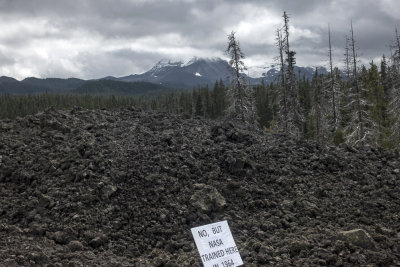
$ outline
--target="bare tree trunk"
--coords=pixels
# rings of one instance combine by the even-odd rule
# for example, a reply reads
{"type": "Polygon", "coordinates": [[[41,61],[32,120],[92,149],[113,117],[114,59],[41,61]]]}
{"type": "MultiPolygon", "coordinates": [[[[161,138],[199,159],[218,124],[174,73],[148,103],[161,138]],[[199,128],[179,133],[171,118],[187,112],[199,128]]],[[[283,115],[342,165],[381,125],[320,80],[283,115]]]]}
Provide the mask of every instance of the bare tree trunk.
{"type": "Polygon", "coordinates": [[[329,54],[330,74],[330,84],[332,96],[332,105],[333,117],[334,125],[334,129],[335,131],[338,123],[337,115],[336,98],[336,92],[334,84],[333,64],[332,59],[332,53],[331,40],[330,27],[328,23],[329,42],[329,54]]]}
{"type": "Polygon", "coordinates": [[[345,59],[346,73],[346,77],[348,81],[350,77],[350,60],[349,43],[348,45],[349,40],[348,36],[344,37],[346,38],[345,55],[345,59]]]}
{"type": "Polygon", "coordinates": [[[284,19],[285,43],[285,52],[287,56],[288,65],[287,69],[289,78],[291,92],[293,88],[292,88],[295,83],[294,72],[293,62],[292,58],[292,54],[290,50],[289,41],[289,28],[288,21],[289,17],[287,15],[285,11],[284,14],[284,19]]]}
{"type": "Polygon", "coordinates": [[[237,83],[238,97],[239,113],[240,111],[241,117],[243,122],[245,122],[244,112],[243,107],[242,90],[240,81],[239,62],[239,57],[237,51],[236,43],[235,41],[233,49],[234,53],[234,60],[237,83]]]}
{"type": "Polygon", "coordinates": [[[396,39],[397,51],[395,51],[395,55],[396,59],[395,62],[397,66],[396,65],[397,69],[397,72],[400,72],[400,38],[398,34],[397,27],[395,30],[396,35],[396,39]]]}
{"type": "Polygon", "coordinates": [[[359,134],[359,140],[361,140],[364,134],[363,123],[362,112],[361,108],[360,91],[358,80],[357,65],[357,58],[355,46],[354,32],[352,22],[351,24],[351,45],[353,61],[353,74],[354,84],[356,91],[356,99],[358,116],[359,126],[360,127],[359,134]]]}
{"type": "Polygon", "coordinates": [[[320,107],[321,103],[321,94],[318,70],[317,67],[315,71],[316,73],[316,87],[314,93],[315,94],[314,99],[315,97],[315,104],[314,102],[315,107],[315,111],[316,127],[316,141],[318,145],[319,146],[320,146],[320,142],[321,126],[321,111],[320,107]]]}
{"type": "Polygon", "coordinates": [[[290,96],[290,113],[289,119],[292,120],[293,128],[294,133],[293,134],[299,138],[302,131],[302,125],[300,115],[300,109],[298,101],[298,91],[296,86],[296,82],[294,70],[294,58],[295,52],[290,50],[289,39],[289,18],[285,11],[283,17],[284,18],[285,46],[285,54],[286,52],[288,66],[287,67],[288,78],[287,79],[288,89],[290,96]]]}
{"type": "Polygon", "coordinates": [[[287,133],[288,127],[288,117],[287,96],[287,85],[285,77],[284,61],[283,54],[284,46],[282,36],[280,31],[278,28],[277,33],[277,38],[279,51],[280,55],[281,75],[281,86],[282,92],[283,110],[284,128],[284,132],[287,133]]]}

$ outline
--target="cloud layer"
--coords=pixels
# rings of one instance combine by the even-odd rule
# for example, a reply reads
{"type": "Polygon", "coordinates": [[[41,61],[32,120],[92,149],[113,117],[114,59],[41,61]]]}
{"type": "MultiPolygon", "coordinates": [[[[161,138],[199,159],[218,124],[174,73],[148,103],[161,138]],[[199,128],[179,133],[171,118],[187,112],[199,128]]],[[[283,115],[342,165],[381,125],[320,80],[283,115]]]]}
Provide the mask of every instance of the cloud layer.
{"type": "Polygon", "coordinates": [[[378,60],[383,53],[390,54],[389,46],[394,38],[394,28],[399,25],[400,2],[396,0],[355,0],[351,1],[337,0],[276,1],[202,0],[118,0],[114,1],[98,0],[71,0],[67,1],[55,0],[0,0],[0,75],[12,76],[21,79],[29,76],[44,77],[78,77],[87,79],[103,77],[109,75],[120,76],[144,72],[162,58],[189,60],[192,56],[205,57],[224,56],[228,34],[234,29],[247,57],[246,63],[251,66],[272,64],[277,53],[275,45],[275,30],[282,25],[282,14],[285,9],[290,15],[290,34],[291,46],[297,53],[297,64],[302,65],[324,65],[327,59],[327,28],[330,23],[336,64],[341,64],[345,37],[348,32],[352,20],[362,61],[366,63],[373,59],[378,60]]]}

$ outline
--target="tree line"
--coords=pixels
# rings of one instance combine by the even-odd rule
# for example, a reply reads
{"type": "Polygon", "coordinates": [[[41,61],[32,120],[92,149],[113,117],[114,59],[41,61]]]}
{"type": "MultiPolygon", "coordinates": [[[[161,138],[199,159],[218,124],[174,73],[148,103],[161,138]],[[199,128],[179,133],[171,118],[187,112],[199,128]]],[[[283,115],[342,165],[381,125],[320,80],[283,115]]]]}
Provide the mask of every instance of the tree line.
{"type": "Polygon", "coordinates": [[[317,68],[311,81],[295,76],[294,67],[296,63],[295,52],[290,45],[289,16],[284,11],[282,26],[276,31],[276,45],[278,49],[278,60],[280,67],[279,78],[275,84],[256,86],[252,87],[245,83],[243,72],[246,68],[243,63],[244,55],[233,31],[228,37],[228,44],[227,53],[230,57],[230,64],[233,70],[234,79],[228,87],[229,102],[234,107],[229,113],[231,117],[238,118],[247,123],[256,123],[273,132],[288,134],[298,138],[313,139],[321,146],[333,144],[347,143],[352,145],[367,144],[389,148],[399,148],[400,144],[400,38],[396,28],[395,33],[395,40],[390,58],[383,56],[379,67],[372,60],[367,67],[359,64],[356,39],[352,23],[350,25],[349,35],[345,38],[344,71],[340,71],[334,64],[332,50],[330,28],[328,24],[328,40],[327,49],[329,57],[328,74],[324,75],[320,74],[317,68]]]}
{"type": "Polygon", "coordinates": [[[13,119],[41,112],[51,107],[58,109],[67,109],[75,107],[80,107],[88,109],[114,109],[135,107],[139,110],[149,111],[153,110],[177,114],[184,114],[188,116],[197,116],[211,119],[215,119],[223,116],[228,105],[226,94],[227,89],[222,80],[215,82],[215,85],[210,89],[206,86],[187,91],[179,91],[161,94],[144,95],[138,96],[120,95],[116,96],[96,95],[87,94],[83,95],[63,94],[48,93],[33,95],[0,95],[0,119],[13,119]]]}
{"type": "MultiPolygon", "coordinates": [[[[298,116],[302,119],[299,128],[295,128],[296,134],[306,139],[314,140],[319,144],[336,144],[345,143],[354,144],[360,141],[389,148],[399,146],[400,127],[399,122],[399,72],[383,57],[379,68],[373,61],[368,68],[362,66],[359,76],[360,96],[360,104],[364,126],[364,136],[359,137],[358,126],[359,122],[356,93],[352,85],[352,80],[340,72],[338,68],[333,69],[334,86],[336,95],[336,119],[333,111],[332,91],[326,90],[332,87],[332,74],[320,74],[317,69],[312,80],[302,77],[296,81],[298,92],[297,100],[301,109],[298,116]]],[[[0,96],[0,119],[10,119],[36,113],[51,107],[58,109],[67,109],[77,106],[89,109],[115,109],[132,107],[147,111],[160,111],[175,114],[183,114],[189,117],[200,117],[211,119],[234,116],[239,120],[243,120],[242,116],[237,116],[240,109],[236,109],[232,103],[230,92],[233,86],[225,85],[222,80],[216,81],[212,89],[207,86],[185,91],[149,96],[106,96],[49,94],[17,96],[0,96]]],[[[289,129],[290,121],[285,122],[282,118],[289,115],[284,113],[281,83],[273,83],[267,84],[263,83],[251,87],[254,101],[254,116],[244,116],[245,120],[249,120],[269,132],[293,135],[293,133],[284,131],[289,129]]]]}
{"type": "Polygon", "coordinates": [[[140,98],[124,96],[110,96],[78,95],[69,95],[49,93],[43,93],[45,94],[33,95],[4,95],[0,96],[0,119],[14,119],[18,117],[35,114],[43,111],[51,107],[58,109],[67,109],[75,107],[80,107],[88,109],[109,109],[136,106],[140,103],[140,98]]]}

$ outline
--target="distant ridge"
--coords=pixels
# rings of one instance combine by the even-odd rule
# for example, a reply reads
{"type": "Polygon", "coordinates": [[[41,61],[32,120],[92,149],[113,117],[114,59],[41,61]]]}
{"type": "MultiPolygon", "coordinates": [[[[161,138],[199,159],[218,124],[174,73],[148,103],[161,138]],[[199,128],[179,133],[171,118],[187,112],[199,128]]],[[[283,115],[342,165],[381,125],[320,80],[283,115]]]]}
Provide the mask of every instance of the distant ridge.
{"type": "MultiPolygon", "coordinates": [[[[85,80],[74,78],[63,79],[59,78],[49,78],[43,79],[30,77],[20,81],[13,78],[4,76],[0,77],[0,94],[18,95],[27,94],[58,93],[82,94],[83,92],[103,95],[108,94],[115,94],[120,95],[154,93],[167,91],[173,89],[191,89],[199,87],[208,86],[212,88],[216,81],[222,80],[226,85],[229,84],[232,78],[232,70],[227,61],[220,58],[202,58],[194,57],[186,62],[163,59],[158,62],[149,70],[141,74],[136,74],[120,77],[109,76],[99,79],[89,80],[85,80]]],[[[249,73],[251,72],[253,77],[243,74],[247,81],[252,85],[260,84],[263,79],[266,84],[279,82],[279,68],[275,63],[267,67],[256,67],[250,68],[249,73]]],[[[316,68],[310,67],[299,67],[295,66],[295,72],[297,76],[311,80],[316,68]]],[[[318,69],[320,73],[327,73],[326,68],[320,67],[318,69]]]]}
{"type": "Polygon", "coordinates": [[[70,91],[76,88],[80,85],[86,81],[80,79],[74,78],[65,79],[57,78],[50,78],[42,79],[31,77],[25,79],[21,81],[19,81],[13,78],[2,76],[0,79],[0,94],[16,95],[27,94],[57,93],[65,93],[70,91]]]}

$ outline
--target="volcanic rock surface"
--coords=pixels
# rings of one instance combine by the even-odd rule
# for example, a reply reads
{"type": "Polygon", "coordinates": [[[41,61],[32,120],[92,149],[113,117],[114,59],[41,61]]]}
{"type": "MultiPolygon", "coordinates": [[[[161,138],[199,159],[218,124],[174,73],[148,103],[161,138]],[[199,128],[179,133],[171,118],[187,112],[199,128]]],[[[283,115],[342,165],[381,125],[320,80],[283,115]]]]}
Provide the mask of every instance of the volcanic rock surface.
{"type": "Polygon", "coordinates": [[[227,121],[220,122],[156,113],[148,113],[132,109],[115,111],[100,110],[90,111],[77,108],[67,111],[52,110],[11,121],[0,121],[0,266],[203,266],[189,228],[223,220],[228,221],[245,266],[311,266],[321,265],[344,266],[400,266],[400,171],[399,154],[370,147],[332,147],[322,150],[310,142],[298,141],[282,135],[275,135],[227,121]]]}

